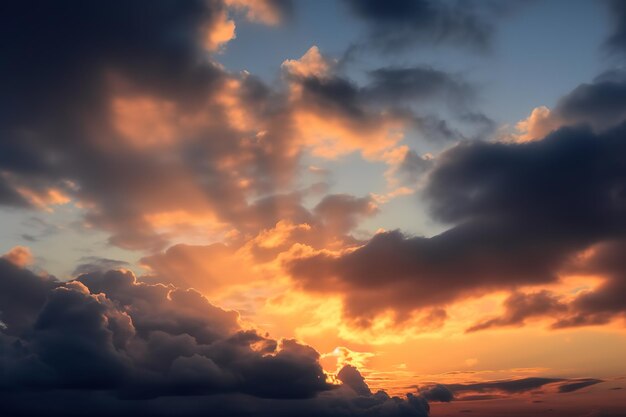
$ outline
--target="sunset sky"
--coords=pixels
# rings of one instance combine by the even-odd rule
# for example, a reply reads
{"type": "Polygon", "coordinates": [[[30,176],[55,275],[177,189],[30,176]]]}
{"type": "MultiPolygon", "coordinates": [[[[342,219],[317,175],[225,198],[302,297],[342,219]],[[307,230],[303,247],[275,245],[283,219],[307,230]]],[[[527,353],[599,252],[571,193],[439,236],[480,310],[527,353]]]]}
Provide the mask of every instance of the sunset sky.
{"type": "Polygon", "coordinates": [[[626,0],[115,0],[3,1],[2,5],[0,157],[0,416],[229,416],[402,417],[490,416],[626,417],[626,0]]]}

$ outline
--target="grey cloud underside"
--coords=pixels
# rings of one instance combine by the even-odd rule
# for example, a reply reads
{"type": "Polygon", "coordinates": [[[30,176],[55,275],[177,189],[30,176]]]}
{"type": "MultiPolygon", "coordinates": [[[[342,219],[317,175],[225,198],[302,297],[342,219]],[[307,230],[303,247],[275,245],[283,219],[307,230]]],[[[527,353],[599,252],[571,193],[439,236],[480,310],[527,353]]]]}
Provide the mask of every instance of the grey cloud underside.
{"type": "Polygon", "coordinates": [[[120,416],[137,414],[155,416],[176,414],[186,416],[212,415],[245,416],[287,416],[292,415],[329,416],[428,416],[429,405],[423,397],[409,394],[406,398],[390,397],[382,391],[372,394],[356,369],[351,368],[340,373],[345,385],[333,386],[326,383],[317,352],[312,348],[292,340],[277,341],[240,327],[237,313],[214,306],[194,290],[184,290],[160,284],[138,283],[132,274],[120,271],[97,272],[82,275],[75,281],[62,283],[51,277],[41,277],[0,258],[0,318],[4,324],[0,330],[0,396],[6,415],[68,416],[73,415],[120,416]]]}

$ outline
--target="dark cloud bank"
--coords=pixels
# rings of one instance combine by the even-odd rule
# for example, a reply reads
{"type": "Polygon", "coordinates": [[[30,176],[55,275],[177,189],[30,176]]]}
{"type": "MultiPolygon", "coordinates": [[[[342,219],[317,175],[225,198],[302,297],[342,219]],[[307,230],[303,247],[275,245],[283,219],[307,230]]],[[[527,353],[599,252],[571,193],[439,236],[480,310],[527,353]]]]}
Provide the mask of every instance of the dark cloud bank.
{"type": "Polygon", "coordinates": [[[131,273],[122,271],[95,272],[81,275],[71,282],[60,282],[51,277],[42,277],[0,258],[0,400],[4,416],[68,416],[179,415],[188,416],[211,415],[236,416],[428,416],[429,405],[423,396],[408,394],[406,398],[390,397],[384,392],[371,393],[357,369],[346,367],[337,376],[344,383],[339,386],[328,384],[319,362],[319,354],[312,348],[292,340],[278,341],[240,327],[237,312],[223,310],[211,304],[195,290],[185,290],[160,284],[139,283],[131,273]]]}
{"type": "Polygon", "coordinates": [[[335,291],[345,294],[345,313],[365,324],[378,313],[393,309],[401,319],[414,310],[451,303],[464,297],[477,296],[496,290],[514,290],[522,286],[539,286],[558,282],[560,275],[574,272],[601,275],[606,279],[599,288],[581,293],[569,304],[547,290],[534,293],[513,293],[505,303],[506,315],[476,324],[471,331],[497,326],[522,325],[527,317],[555,316],[554,328],[606,323],[626,313],[626,270],[622,255],[626,238],[626,137],[624,81],[620,73],[608,73],[591,83],[580,86],[561,100],[556,110],[563,126],[541,140],[524,143],[485,142],[479,141],[458,144],[438,157],[428,175],[423,197],[429,203],[432,217],[453,227],[431,238],[405,236],[399,231],[380,233],[359,249],[338,257],[320,254],[291,262],[288,266],[296,280],[305,288],[315,291],[335,291]],[[610,108],[612,113],[602,112],[597,108],[610,108]],[[580,258],[582,251],[588,251],[586,257],[580,258]]]}
{"type": "Polygon", "coordinates": [[[502,398],[550,385],[559,393],[569,393],[602,382],[596,379],[575,379],[533,378],[464,384],[426,386],[403,397],[391,397],[383,391],[372,393],[360,372],[348,364],[336,375],[341,385],[329,384],[319,362],[320,355],[312,348],[292,340],[277,341],[239,324],[238,314],[215,306],[197,292],[168,285],[143,283],[124,270],[85,273],[68,282],[61,282],[49,276],[39,276],[0,257],[0,398],[5,416],[127,416],[135,415],[158,416],[336,416],[429,416],[430,402],[468,401],[476,397],[502,398]]]}

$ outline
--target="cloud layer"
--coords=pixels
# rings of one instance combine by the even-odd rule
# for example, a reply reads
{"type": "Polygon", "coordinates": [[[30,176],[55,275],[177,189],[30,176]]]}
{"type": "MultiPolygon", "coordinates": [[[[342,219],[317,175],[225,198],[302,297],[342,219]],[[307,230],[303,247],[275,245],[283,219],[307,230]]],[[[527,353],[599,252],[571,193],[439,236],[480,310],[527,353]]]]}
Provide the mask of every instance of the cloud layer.
{"type": "Polygon", "coordinates": [[[383,391],[372,395],[356,368],[346,368],[337,375],[343,385],[330,385],[319,363],[319,355],[313,348],[288,339],[277,341],[240,326],[237,312],[223,310],[211,304],[195,290],[186,290],[160,284],[138,283],[132,273],[124,271],[95,272],[81,275],[71,282],[60,282],[51,277],[39,276],[5,259],[0,259],[0,299],[2,326],[0,330],[0,364],[3,370],[0,382],[0,397],[5,411],[11,414],[29,415],[43,412],[47,415],[125,415],[129,413],[204,415],[208,404],[221,415],[248,415],[254,409],[254,415],[318,415],[425,416],[429,413],[426,400],[416,395],[403,399],[387,396],[383,391]],[[184,397],[194,398],[192,407],[184,397]]]}
{"type": "MultiPolygon", "coordinates": [[[[538,141],[513,143],[480,141],[458,144],[437,157],[429,174],[422,196],[428,201],[432,217],[451,226],[447,231],[432,237],[408,237],[396,230],[375,235],[364,247],[340,255],[320,253],[295,260],[288,265],[296,281],[308,290],[344,293],[346,315],[369,319],[391,309],[401,318],[411,311],[450,304],[466,297],[482,295],[494,291],[558,283],[563,274],[581,273],[602,275],[606,281],[602,286],[579,296],[566,306],[549,292],[513,296],[507,303],[507,316],[478,324],[473,330],[500,325],[522,324],[525,317],[555,314],[561,317],[554,327],[582,324],[605,323],[624,313],[624,305],[616,300],[623,296],[624,269],[613,258],[626,234],[624,195],[626,175],[623,158],[625,126],[621,123],[600,129],[594,123],[604,123],[606,114],[592,112],[599,102],[617,111],[614,96],[617,90],[604,84],[618,81],[598,81],[593,84],[579,87],[561,101],[556,113],[569,115],[573,127],[564,126],[538,141]],[[594,254],[581,261],[579,256],[588,249],[594,254]],[[615,303],[605,298],[615,293],[615,303]],[[602,91],[612,91],[608,97],[602,91]]],[[[612,120],[623,120],[621,115],[612,120]]]]}

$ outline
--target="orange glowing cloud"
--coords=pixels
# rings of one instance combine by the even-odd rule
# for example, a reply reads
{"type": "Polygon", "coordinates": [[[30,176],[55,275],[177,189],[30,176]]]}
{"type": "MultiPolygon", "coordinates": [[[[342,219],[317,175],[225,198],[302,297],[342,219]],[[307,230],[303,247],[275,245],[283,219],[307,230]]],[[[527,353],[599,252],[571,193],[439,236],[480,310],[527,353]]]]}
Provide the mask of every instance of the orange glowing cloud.
{"type": "Polygon", "coordinates": [[[31,264],[34,259],[32,254],[29,248],[24,246],[16,246],[0,257],[7,260],[16,266],[23,268],[31,264]]]}
{"type": "Polygon", "coordinates": [[[534,108],[528,118],[520,121],[514,126],[519,133],[514,135],[516,142],[527,142],[543,138],[552,131],[560,127],[561,123],[555,117],[555,116],[548,107],[544,106],[534,108]]]}
{"type": "Polygon", "coordinates": [[[334,159],[353,152],[360,152],[364,158],[373,161],[382,161],[391,165],[400,163],[407,151],[407,147],[396,147],[399,142],[403,140],[408,121],[403,116],[394,114],[386,110],[364,107],[357,110],[343,107],[341,103],[327,103],[324,98],[311,91],[305,84],[310,80],[322,88],[332,88],[337,81],[333,72],[335,62],[321,54],[317,46],[312,46],[301,58],[283,61],[282,67],[286,74],[289,88],[289,99],[294,135],[299,145],[309,150],[313,156],[326,159],[334,159]]]}
{"type": "Polygon", "coordinates": [[[34,206],[42,210],[50,212],[53,210],[52,206],[64,205],[70,202],[72,199],[57,188],[50,188],[43,190],[37,190],[24,186],[17,186],[16,191],[27,201],[34,206]]]}
{"type": "Polygon", "coordinates": [[[388,119],[382,115],[376,124],[364,126],[356,121],[350,120],[329,112],[325,114],[307,109],[302,109],[295,112],[294,119],[298,136],[305,146],[309,147],[314,156],[329,159],[334,159],[346,154],[357,151],[362,152],[363,156],[372,160],[379,160],[383,152],[402,140],[404,135],[402,130],[403,126],[398,120],[388,119]]]}
{"type": "Polygon", "coordinates": [[[129,98],[119,97],[112,100],[112,107],[114,118],[114,126],[121,134],[135,145],[143,147],[154,145],[169,145],[177,139],[177,127],[178,123],[175,104],[169,101],[146,97],[137,97],[129,98]]]}
{"type": "Polygon", "coordinates": [[[206,49],[212,52],[219,52],[228,42],[236,37],[235,28],[235,22],[229,19],[228,14],[224,11],[218,15],[217,19],[204,29],[204,45],[206,49]]]}
{"type": "Polygon", "coordinates": [[[292,60],[285,60],[281,65],[283,69],[293,76],[302,77],[309,77],[313,76],[318,77],[323,77],[327,75],[330,68],[330,64],[322,55],[317,46],[312,46],[301,58],[292,60]]]}

